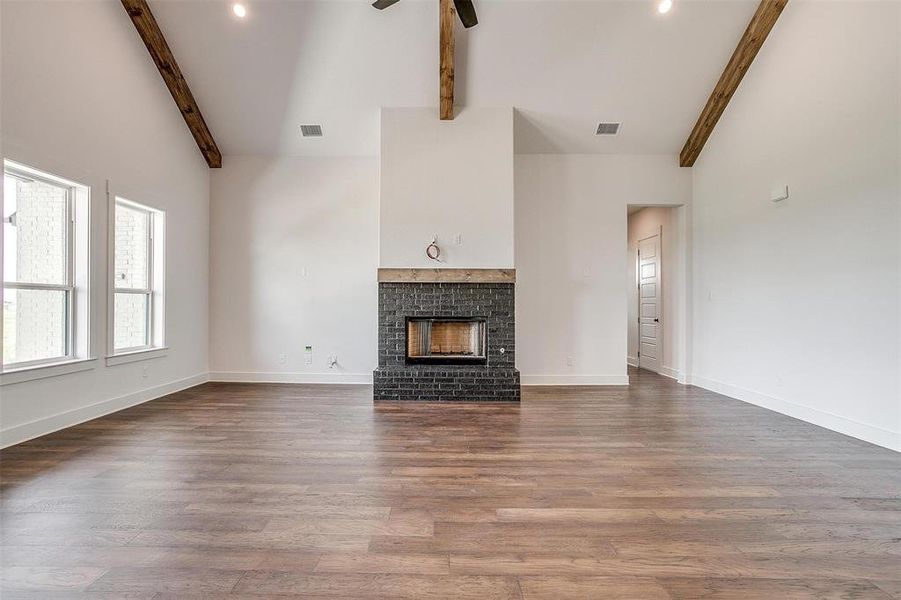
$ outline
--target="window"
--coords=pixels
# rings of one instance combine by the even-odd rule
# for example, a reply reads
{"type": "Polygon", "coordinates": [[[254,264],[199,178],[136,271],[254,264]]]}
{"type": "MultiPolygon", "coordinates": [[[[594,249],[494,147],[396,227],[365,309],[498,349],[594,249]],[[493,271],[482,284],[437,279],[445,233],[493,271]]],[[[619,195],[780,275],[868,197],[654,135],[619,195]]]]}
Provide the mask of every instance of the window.
{"type": "Polygon", "coordinates": [[[4,186],[2,220],[3,238],[3,328],[2,361],[4,370],[32,367],[86,357],[88,348],[87,321],[88,312],[87,267],[88,189],[82,186],[10,161],[4,161],[4,186]]]}
{"type": "Polygon", "coordinates": [[[122,354],[162,347],[163,287],[163,242],[164,213],[121,198],[116,198],[114,207],[113,224],[114,263],[113,268],[112,354],[122,354]]]}

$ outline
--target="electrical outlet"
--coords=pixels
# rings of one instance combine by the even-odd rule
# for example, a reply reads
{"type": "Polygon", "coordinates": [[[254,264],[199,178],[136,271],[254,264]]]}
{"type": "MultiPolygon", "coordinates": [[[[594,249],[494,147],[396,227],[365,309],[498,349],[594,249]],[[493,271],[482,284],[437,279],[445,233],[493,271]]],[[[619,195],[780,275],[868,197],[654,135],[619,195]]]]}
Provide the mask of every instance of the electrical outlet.
{"type": "Polygon", "coordinates": [[[284,353],[280,353],[278,359],[280,364],[286,364],[287,362],[287,355],[284,353]]]}
{"type": "Polygon", "coordinates": [[[457,233],[454,237],[454,244],[457,245],[462,245],[463,241],[463,234],[461,233],[457,233]]]}
{"type": "Polygon", "coordinates": [[[305,365],[313,365],[313,346],[309,345],[305,347],[305,365]]]}
{"type": "Polygon", "coordinates": [[[337,355],[329,355],[327,359],[329,369],[333,369],[336,368],[338,360],[337,355]]]}
{"type": "Polygon", "coordinates": [[[568,356],[566,359],[566,365],[572,367],[574,364],[574,359],[572,356],[568,356]]]}
{"type": "Polygon", "coordinates": [[[142,378],[148,378],[149,373],[148,368],[147,366],[143,366],[142,369],[142,378]]]}

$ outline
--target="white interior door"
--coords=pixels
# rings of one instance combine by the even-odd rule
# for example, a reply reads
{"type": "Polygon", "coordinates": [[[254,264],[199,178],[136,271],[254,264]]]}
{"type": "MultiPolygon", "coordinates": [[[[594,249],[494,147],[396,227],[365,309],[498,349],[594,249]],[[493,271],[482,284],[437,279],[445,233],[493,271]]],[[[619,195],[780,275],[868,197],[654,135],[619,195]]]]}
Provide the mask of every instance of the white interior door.
{"type": "Polygon", "coordinates": [[[660,321],[661,311],[661,284],[660,235],[655,235],[638,241],[639,296],[639,367],[659,373],[662,360],[662,329],[660,321]]]}

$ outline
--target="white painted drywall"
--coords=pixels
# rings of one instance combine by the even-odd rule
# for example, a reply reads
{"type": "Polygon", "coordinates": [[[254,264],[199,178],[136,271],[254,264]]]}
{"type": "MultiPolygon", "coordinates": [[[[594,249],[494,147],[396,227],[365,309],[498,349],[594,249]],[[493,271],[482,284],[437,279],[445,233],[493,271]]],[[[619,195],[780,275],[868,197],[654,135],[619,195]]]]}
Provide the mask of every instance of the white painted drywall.
{"type": "Polygon", "coordinates": [[[679,208],[665,207],[646,207],[628,216],[628,245],[626,266],[627,278],[625,285],[628,292],[628,359],[631,364],[637,364],[639,347],[637,265],[638,241],[654,235],[661,235],[661,320],[663,354],[661,364],[661,374],[682,380],[683,361],[685,296],[684,243],[679,208]]]}
{"type": "MultiPolygon", "coordinates": [[[[896,133],[898,146],[897,159],[897,171],[899,179],[899,187],[901,187],[901,126],[899,126],[896,133]]],[[[896,50],[898,59],[896,69],[898,79],[901,83],[901,42],[898,42],[896,50]]],[[[896,371],[897,370],[898,389],[901,391],[901,348],[899,348],[896,371]]],[[[897,245],[899,257],[901,255],[901,219],[899,219],[897,233],[897,245]]],[[[901,94],[896,94],[896,114],[901,116],[901,94]]],[[[896,15],[898,27],[898,36],[901,37],[901,10],[898,10],[896,15]]],[[[901,433],[901,408],[898,409],[896,431],[901,433]]],[[[898,335],[899,345],[901,345],[901,317],[898,320],[898,335]]],[[[897,300],[898,314],[901,315],[901,293],[899,293],[897,300]]],[[[896,449],[901,446],[901,442],[896,442],[896,449]]]]}
{"type": "MultiPolygon", "coordinates": [[[[379,170],[378,159],[228,157],[224,168],[211,175],[211,368],[213,380],[367,382],[376,361],[378,210],[379,170]],[[339,355],[339,369],[329,370],[325,362],[329,354],[339,355]],[[314,346],[313,365],[305,365],[303,346],[314,346]]],[[[690,172],[676,167],[676,157],[516,156],[516,173],[518,362],[527,383],[624,383],[625,375],[627,290],[624,281],[627,227],[626,205],[632,203],[680,205],[690,200],[690,172]],[[569,355],[574,357],[572,368],[565,363],[569,355]]]]}
{"type": "Polygon", "coordinates": [[[294,158],[228,157],[222,169],[211,175],[211,377],[215,380],[314,382],[368,382],[377,363],[378,174],[378,158],[294,158]],[[313,346],[312,364],[306,364],[306,345],[313,346]],[[327,356],[338,355],[336,368],[328,368],[327,356]]]}
{"type": "Polygon", "coordinates": [[[901,184],[899,180],[899,10],[899,3],[790,2],[749,71],[694,168],[693,233],[694,330],[693,383],[879,444],[901,450],[901,391],[899,387],[899,222],[901,218],[901,184]],[[769,201],[771,188],[789,185],[791,197],[778,205],[769,201]]]}
{"type": "Polygon", "coordinates": [[[677,206],[691,202],[691,172],[678,167],[676,156],[550,155],[516,155],[517,364],[525,383],[570,384],[626,384],[628,294],[625,278],[627,250],[627,204],[637,204],[677,206]]]}
{"type": "Polygon", "coordinates": [[[460,110],[453,121],[439,121],[436,108],[385,108],[381,112],[380,267],[509,268],[514,264],[513,165],[513,112],[511,108],[469,108],[460,110]],[[424,252],[435,234],[442,251],[440,264],[430,260],[424,252]],[[455,243],[459,234],[462,243],[455,243]]]}
{"type": "Polygon", "coordinates": [[[119,2],[37,2],[0,2],[2,34],[2,112],[0,118],[3,156],[91,187],[92,353],[101,358],[107,353],[107,179],[114,193],[167,211],[166,342],[170,349],[165,357],[106,368],[101,359],[88,371],[0,387],[0,444],[11,444],[206,380],[208,369],[208,169],[147,52],[119,2]]]}

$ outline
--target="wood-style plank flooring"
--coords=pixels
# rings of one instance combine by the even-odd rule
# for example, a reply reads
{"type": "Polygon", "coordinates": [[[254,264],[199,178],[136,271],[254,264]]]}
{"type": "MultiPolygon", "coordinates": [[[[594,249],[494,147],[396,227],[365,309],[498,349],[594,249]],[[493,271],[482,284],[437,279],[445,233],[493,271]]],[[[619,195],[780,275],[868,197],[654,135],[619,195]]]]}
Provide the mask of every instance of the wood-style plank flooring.
{"type": "Polygon", "coordinates": [[[522,404],[372,404],[368,386],[206,384],[0,452],[2,600],[22,598],[335,598],[524,600],[702,598],[712,599],[901,598],[901,455],[650,373],[634,373],[630,388],[525,388],[522,404]]]}

